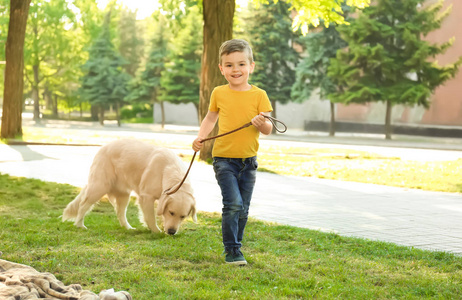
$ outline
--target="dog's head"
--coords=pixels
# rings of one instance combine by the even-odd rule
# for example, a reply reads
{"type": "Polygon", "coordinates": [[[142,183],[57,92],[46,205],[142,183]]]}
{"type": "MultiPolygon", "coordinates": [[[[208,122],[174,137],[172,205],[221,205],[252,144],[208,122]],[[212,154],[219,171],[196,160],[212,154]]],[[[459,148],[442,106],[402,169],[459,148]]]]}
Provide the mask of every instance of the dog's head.
{"type": "Polygon", "coordinates": [[[170,235],[173,235],[177,233],[183,220],[185,220],[190,214],[194,222],[198,221],[197,220],[196,211],[196,202],[194,197],[190,191],[184,190],[180,190],[173,194],[169,195],[164,193],[159,200],[157,211],[157,215],[163,216],[163,220],[164,232],[170,235]]]}

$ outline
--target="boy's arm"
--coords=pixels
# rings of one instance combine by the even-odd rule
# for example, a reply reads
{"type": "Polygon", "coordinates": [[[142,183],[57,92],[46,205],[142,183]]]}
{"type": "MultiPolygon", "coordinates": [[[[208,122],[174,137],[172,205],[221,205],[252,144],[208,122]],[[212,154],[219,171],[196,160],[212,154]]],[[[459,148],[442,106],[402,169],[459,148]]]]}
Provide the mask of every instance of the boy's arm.
{"type": "Polygon", "coordinates": [[[213,129],[218,119],[218,112],[216,112],[208,111],[207,115],[206,115],[201,124],[199,131],[198,136],[194,141],[192,147],[194,151],[201,151],[199,150],[203,147],[202,140],[206,138],[210,133],[213,129]]]}
{"type": "Polygon", "coordinates": [[[270,116],[270,112],[261,112],[260,114],[254,117],[251,121],[252,125],[254,125],[261,133],[265,135],[269,135],[272,131],[273,126],[271,122],[267,119],[262,116],[265,115],[270,116]]]}

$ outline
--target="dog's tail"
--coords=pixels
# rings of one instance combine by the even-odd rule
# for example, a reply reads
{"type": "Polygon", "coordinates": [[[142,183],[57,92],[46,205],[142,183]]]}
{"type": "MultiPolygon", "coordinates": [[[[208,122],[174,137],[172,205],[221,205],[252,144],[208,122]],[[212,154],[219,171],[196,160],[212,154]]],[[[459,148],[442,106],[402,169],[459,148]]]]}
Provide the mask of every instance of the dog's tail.
{"type": "Polygon", "coordinates": [[[75,198],[74,200],[67,205],[63,212],[62,219],[62,221],[74,221],[77,216],[79,209],[80,203],[85,196],[87,187],[86,185],[75,198]]]}

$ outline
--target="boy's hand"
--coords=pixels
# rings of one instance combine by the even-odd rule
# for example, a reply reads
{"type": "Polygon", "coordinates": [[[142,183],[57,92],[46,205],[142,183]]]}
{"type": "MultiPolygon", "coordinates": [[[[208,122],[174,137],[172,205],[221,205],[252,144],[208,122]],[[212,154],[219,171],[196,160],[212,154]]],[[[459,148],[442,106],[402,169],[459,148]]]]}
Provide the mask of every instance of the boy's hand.
{"type": "Polygon", "coordinates": [[[254,117],[251,121],[252,125],[259,129],[260,129],[261,126],[265,125],[266,121],[266,119],[262,116],[265,114],[261,113],[260,114],[254,117]]]}
{"type": "Polygon", "coordinates": [[[269,112],[261,112],[260,114],[254,117],[251,121],[252,125],[254,125],[259,131],[261,133],[265,135],[267,135],[271,134],[271,133],[273,126],[271,122],[267,121],[267,119],[263,116],[269,116],[269,112]]]}
{"type": "Polygon", "coordinates": [[[202,140],[203,139],[199,137],[195,139],[192,145],[193,150],[196,152],[200,151],[203,145],[202,140]]]}

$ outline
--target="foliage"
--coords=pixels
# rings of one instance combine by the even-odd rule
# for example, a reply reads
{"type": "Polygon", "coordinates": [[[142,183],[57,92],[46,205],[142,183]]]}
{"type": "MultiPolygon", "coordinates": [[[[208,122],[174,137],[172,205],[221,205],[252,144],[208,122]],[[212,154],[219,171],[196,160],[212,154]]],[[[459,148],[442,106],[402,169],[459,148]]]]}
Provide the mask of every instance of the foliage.
{"type": "Polygon", "coordinates": [[[118,48],[119,52],[122,56],[128,63],[124,65],[124,67],[127,73],[134,77],[137,70],[140,64],[143,53],[144,47],[143,49],[144,44],[143,40],[140,38],[139,34],[140,30],[136,23],[136,11],[131,11],[127,8],[123,7],[121,12],[118,29],[120,43],[118,48]]]}
{"type": "Polygon", "coordinates": [[[427,34],[436,29],[440,28],[442,20],[450,11],[438,16],[443,1],[430,7],[424,5],[425,0],[411,0],[407,1],[391,0],[378,0],[374,5],[367,8],[347,27],[339,28],[349,46],[347,50],[338,52],[337,57],[331,61],[328,75],[346,88],[329,95],[334,102],[353,103],[361,103],[373,101],[385,101],[387,106],[385,120],[385,137],[391,140],[391,119],[392,105],[398,104],[411,105],[417,104],[428,108],[430,96],[436,88],[447,80],[455,76],[459,66],[462,62],[462,57],[454,64],[439,66],[434,60],[437,55],[445,52],[451,46],[452,41],[447,42],[440,45],[430,43],[424,39],[427,34]]]}
{"type": "Polygon", "coordinates": [[[139,224],[135,205],[129,205],[128,218],[137,229],[129,231],[119,226],[112,207],[108,202],[100,203],[86,219],[87,230],[76,228],[69,222],[63,223],[59,217],[66,204],[78,193],[78,189],[71,186],[0,175],[0,207],[2,251],[4,259],[32,266],[41,272],[50,272],[65,284],[77,283],[97,293],[104,289],[126,290],[137,300],[182,298],[197,299],[306,299],[310,298],[325,299],[345,298],[354,299],[419,299],[426,298],[459,299],[461,294],[462,257],[439,252],[433,252],[398,246],[392,244],[344,237],[334,234],[263,222],[250,219],[246,229],[244,253],[250,265],[241,268],[225,265],[221,245],[221,220],[218,214],[198,213],[199,225],[187,221],[178,235],[153,234],[139,224]]]}
{"type": "Polygon", "coordinates": [[[201,14],[202,10],[202,0],[158,0],[161,5],[162,10],[161,13],[169,22],[170,28],[171,26],[171,31],[175,34],[183,28],[183,19],[187,17],[190,9],[194,6],[201,14]]]}
{"type": "Polygon", "coordinates": [[[82,36],[86,40],[82,43],[88,47],[91,43],[91,42],[98,38],[101,33],[102,29],[101,25],[104,20],[104,12],[98,8],[97,4],[95,0],[76,0],[73,2],[76,7],[78,11],[79,19],[80,20],[77,25],[82,31],[82,36]]]}
{"type": "Polygon", "coordinates": [[[255,61],[255,70],[250,80],[257,86],[265,90],[272,101],[274,106],[275,101],[284,104],[290,101],[291,86],[295,80],[295,66],[299,60],[299,55],[293,47],[298,38],[298,34],[291,29],[290,5],[284,2],[280,1],[276,3],[264,5],[257,9],[250,10],[246,28],[249,33],[250,42],[253,50],[255,61]]]}
{"type": "MultiPolygon", "coordinates": [[[[355,7],[363,8],[369,5],[371,1],[369,0],[320,0],[316,1],[308,0],[282,0],[291,4],[291,6],[297,13],[293,21],[293,28],[296,29],[300,28],[303,34],[306,35],[309,30],[309,26],[313,26],[315,27],[319,26],[321,21],[324,21],[328,26],[330,23],[343,24],[349,24],[344,19],[342,7],[344,4],[355,7]]],[[[262,2],[267,4],[269,0],[252,0],[257,6],[262,2]]],[[[279,0],[273,0],[276,4],[279,0]]]]}
{"type": "Polygon", "coordinates": [[[9,21],[9,4],[10,0],[0,0],[0,61],[4,61],[5,59],[5,50],[7,37],[9,21]]]}
{"type": "Polygon", "coordinates": [[[85,74],[82,79],[82,85],[80,91],[83,99],[93,105],[104,105],[120,103],[127,94],[127,83],[130,77],[122,68],[127,63],[114,48],[110,38],[109,25],[110,14],[108,14],[101,33],[98,38],[91,47],[89,53],[89,58],[83,67],[85,74]]]}
{"type": "Polygon", "coordinates": [[[138,117],[140,118],[151,117],[153,114],[152,108],[149,104],[145,104],[137,103],[136,104],[128,105],[124,106],[121,110],[121,119],[130,119],[138,117]]]}
{"type": "Polygon", "coordinates": [[[167,59],[169,34],[169,29],[167,26],[167,21],[164,15],[160,13],[156,13],[154,17],[155,21],[154,25],[155,29],[154,34],[152,38],[150,51],[143,71],[140,72],[129,84],[129,93],[125,99],[126,101],[131,102],[137,101],[140,102],[153,103],[159,100],[158,96],[160,92],[161,88],[160,82],[161,74],[165,69],[165,64],[167,59]]]}
{"type": "Polygon", "coordinates": [[[337,58],[332,60],[328,75],[347,87],[344,93],[332,93],[332,100],[347,103],[362,103],[370,101],[390,101],[394,104],[417,104],[428,107],[430,96],[437,86],[454,76],[462,59],[455,64],[440,67],[432,60],[439,54],[443,53],[451,46],[452,40],[441,45],[433,44],[423,39],[428,33],[440,27],[442,19],[448,12],[438,17],[441,7],[441,3],[428,7],[423,5],[424,0],[401,1],[397,0],[379,0],[374,5],[367,8],[348,27],[344,26],[339,28],[343,37],[349,44],[348,50],[338,52],[337,58]]]}
{"type": "Polygon", "coordinates": [[[25,54],[26,60],[26,65],[32,66],[49,61],[56,60],[61,55],[65,55],[64,50],[69,50],[69,40],[72,35],[67,29],[71,27],[75,17],[74,13],[69,8],[66,1],[62,0],[53,0],[45,2],[35,0],[31,2],[30,13],[28,20],[25,54]]]}
{"type": "Polygon", "coordinates": [[[301,40],[304,47],[304,57],[301,62],[297,65],[296,72],[296,79],[291,91],[291,95],[295,101],[300,102],[308,100],[314,90],[319,89],[319,95],[321,99],[326,99],[327,95],[337,91],[338,86],[327,74],[328,68],[330,64],[330,59],[335,57],[338,50],[346,47],[347,43],[341,38],[334,24],[329,25],[331,26],[318,31],[309,33],[306,37],[301,40]]]}
{"type": "MultiPolygon", "coordinates": [[[[0,0],[0,62],[6,61],[5,60],[5,53],[7,37],[9,21],[9,0],[0,0]]],[[[5,64],[0,63],[0,98],[2,98],[4,86],[4,74],[3,70],[5,69],[5,64]]]]}
{"type": "Polygon", "coordinates": [[[0,61],[4,61],[5,59],[5,50],[8,31],[9,19],[9,15],[10,13],[9,8],[9,4],[10,0],[0,0],[0,61]]]}
{"type": "Polygon", "coordinates": [[[78,51],[80,47],[75,41],[76,39],[73,23],[77,20],[75,14],[69,7],[67,1],[63,0],[53,0],[45,2],[35,0],[31,2],[25,41],[25,74],[32,91],[32,97],[35,103],[34,115],[34,119],[39,119],[39,110],[40,94],[48,98],[47,107],[51,104],[51,99],[60,96],[64,96],[65,86],[69,80],[76,79],[76,71],[77,67],[73,64],[80,61],[76,61],[74,53],[78,51]]]}
{"type": "Polygon", "coordinates": [[[202,47],[202,20],[197,5],[189,8],[186,15],[181,20],[181,28],[175,35],[170,45],[171,51],[169,52],[168,61],[165,66],[165,70],[162,71],[161,82],[162,91],[159,99],[177,104],[180,103],[193,103],[197,108],[199,104],[199,93],[202,47]]]}

